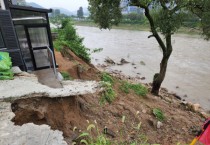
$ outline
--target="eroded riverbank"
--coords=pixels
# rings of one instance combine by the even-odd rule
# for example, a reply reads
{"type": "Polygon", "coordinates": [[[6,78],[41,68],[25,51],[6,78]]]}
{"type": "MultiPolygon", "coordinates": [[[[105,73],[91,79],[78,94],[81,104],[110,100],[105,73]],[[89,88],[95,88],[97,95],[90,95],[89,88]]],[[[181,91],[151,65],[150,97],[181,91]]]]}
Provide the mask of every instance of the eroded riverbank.
{"type": "MultiPolygon", "coordinates": [[[[97,48],[103,48],[103,52],[92,54],[92,62],[94,65],[103,64],[106,57],[109,57],[118,63],[123,58],[130,62],[122,66],[120,65],[113,65],[108,67],[107,69],[118,70],[127,75],[134,77],[145,77],[146,79],[141,82],[151,82],[154,74],[159,71],[159,65],[161,58],[161,53],[158,45],[154,38],[148,39],[149,32],[140,31],[118,30],[105,30],[101,31],[101,30],[97,28],[89,27],[77,26],[77,30],[80,35],[85,38],[84,43],[87,47],[92,49],[97,48]],[[141,62],[145,62],[144,66],[141,62]]],[[[195,103],[200,103],[202,107],[208,110],[210,109],[209,103],[210,103],[210,58],[208,55],[210,54],[210,43],[195,35],[191,36],[191,35],[178,34],[173,37],[174,50],[171,57],[169,61],[168,70],[163,86],[171,91],[176,93],[186,100],[195,103]]]]}

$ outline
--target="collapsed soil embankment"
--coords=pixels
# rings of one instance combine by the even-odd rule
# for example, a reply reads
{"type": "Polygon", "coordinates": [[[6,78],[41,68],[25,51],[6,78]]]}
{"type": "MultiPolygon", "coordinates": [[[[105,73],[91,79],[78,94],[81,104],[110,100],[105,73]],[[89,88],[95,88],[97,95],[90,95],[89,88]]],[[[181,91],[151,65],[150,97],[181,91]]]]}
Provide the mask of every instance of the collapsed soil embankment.
{"type": "MultiPolygon", "coordinates": [[[[87,131],[88,122],[93,123],[95,119],[99,130],[101,133],[106,126],[112,133],[107,135],[107,137],[119,143],[129,144],[136,140],[143,143],[145,141],[152,144],[157,143],[164,145],[171,145],[179,143],[189,143],[194,137],[197,130],[194,128],[199,128],[204,120],[199,113],[193,111],[179,100],[178,100],[171,94],[169,94],[165,91],[161,91],[161,97],[157,97],[149,94],[145,97],[138,96],[133,92],[126,94],[119,89],[121,78],[116,78],[114,78],[115,83],[113,87],[116,93],[116,99],[111,104],[99,105],[100,99],[100,95],[99,93],[61,98],[47,98],[43,96],[42,98],[34,98],[22,99],[14,101],[12,105],[12,109],[16,115],[13,120],[16,125],[20,125],[31,122],[39,125],[44,124],[50,125],[53,129],[57,129],[63,132],[67,143],[70,145],[74,139],[76,139],[81,133],[87,131]],[[162,126],[158,126],[158,119],[153,115],[152,110],[155,108],[159,108],[164,112],[165,118],[162,122],[162,126]],[[135,128],[140,122],[141,124],[140,130],[135,130],[135,128]],[[125,121],[121,122],[124,115],[125,121]]],[[[74,58],[71,62],[68,57],[62,57],[60,53],[56,52],[57,63],[60,65],[59,71],[68,71],[72,77],[76,79],[89,79],[100,80],[100,72],[95,68],[82,61],[78,61],[74,58]],[[78,65],[82,66],[83,70],[84,71],[78,72],[78,65]]]]}
{"type": "Polygon", "coordinates": [[[22,125],[26,123],[33,123],[39,125],[43,124],[47,124],[51,126],[51,128],[55,130],[57,129],[63,131],[64,135],[65,136],[70,138],[73,133],[73,129],[75,126],[79,126],[82,128],[86,127],[85,126],[84,121],[86,120],[85,113],[81,112],[85,112],[84,107],[85,104],[83,104],[78,100],[76,100],[76,96],[70,96],[72,97],[64,98],[49,98],[45,97],[41,98],[33,98],[17,100],[11,105],[16,116],[13,119],[16,125],[22,125]]]}
{"type": "Polygon", "coordinates": [[[59,66],[58,70],[61,72],[68,72],[72,78],[76,79],[89,80],[93,80],[100,81],[100,78],[97,76],[100,74],[99,70],[98,70],[91,64],[85,62],[74,54],[73,52],[67,49],[64,49],[61,53],[59,52],[55,52],[55,56],[58,64],[59,66]]]}
{"type": "Polygon", "coordinates": [[[105,126],[113,132],[114,139],[109,135],[107,136],[112,138],[111,139],[126,143],[130,143],[137,139],[143,139],[138,137],[141,135],[148,139],[148,143],[159,143],[164,145],[175,144],[179,142],[188,143],[193,139],[194,135],[191,129],[194,127],[200,126],[203,120],[197,113],[185,110],[185,106],[180,105],[174,99],[174,103],[165,102],[160,98],[149,95],[145,98],[141,98],[132,94],[127,95],[119,94],[116,100],[111,105],[107,104],[103,106],[99,106],[99,96],[97,94],[93,95],[75,96],[65,98],[38,98],[17,100],[11,105],[16,116],[13,120],[16,125],[22,125],[31,122],[39,125],[44,124],[48,124],[55,130],[57,129],[63,132],[67,142],[71,144],[73,140],[77,138],[81,132],[85,132],[88,125],[87,120],[91,122],[96,121],[101,133],[105,126]],[[160,108],[164,113],[166,118],[163,122],[163,126],[161,128],[157,128],[157,123],[158,121],[152,113],[152,108],[160,108]],[[141,123],[140,133],[134,129],[140,121],[141,123]],[[122,116],[126,116],[125,123],[121,123],[122,116]],[[73,131],[75,127],[77,127],[77,131],[73,131]],[[121,135],[120,131],[124,132],[121,135]]]}

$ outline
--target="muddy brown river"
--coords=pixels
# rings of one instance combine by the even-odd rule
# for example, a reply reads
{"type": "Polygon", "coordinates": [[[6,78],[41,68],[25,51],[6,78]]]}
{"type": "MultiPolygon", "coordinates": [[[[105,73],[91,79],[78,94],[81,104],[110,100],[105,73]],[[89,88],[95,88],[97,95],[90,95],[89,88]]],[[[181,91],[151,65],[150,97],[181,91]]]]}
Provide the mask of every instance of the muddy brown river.
{"type": "MultiPolygon", "coordinates": [[[[153,38],[148,39],[150,32],[141,31],[119,30],[101,30],[97,28],[91,27],[77,26],[77,31],[79,35],[85,38],[84,41],[85,46],[91,49],[98,48],[103,48],[103,52],[92,54],[92,63],[96,65],[99,64],[103,64],[106,57],[109,57],[118,63],[122,57],[131,63],[120,66],[118,65],[111,66],[109,69],[117,70],[122,71],[123,74],[135,77],[135,76],[146,77],[146,79],[142,82],[152,82],[153,75],[159,71],[159,67],[162,55],[161,51],[155,39],[153,38]],[[146,64],[142,66],[141,60],[146,64]],[[130,64],[135,63],[135,66],[130,64]],[[140,75],[136,74],[140,72],[140,75]]],[[[199,35],[192,35],[178,34],[173,37],[173,51],[169,61],[167,73],[164,81],[162,86],[166,88],[171,92],[175,92],[184,99],[191,102],[195,103],[199,103],[205,109],[210,110],[210,42],[203,40],[199,35]]]]}

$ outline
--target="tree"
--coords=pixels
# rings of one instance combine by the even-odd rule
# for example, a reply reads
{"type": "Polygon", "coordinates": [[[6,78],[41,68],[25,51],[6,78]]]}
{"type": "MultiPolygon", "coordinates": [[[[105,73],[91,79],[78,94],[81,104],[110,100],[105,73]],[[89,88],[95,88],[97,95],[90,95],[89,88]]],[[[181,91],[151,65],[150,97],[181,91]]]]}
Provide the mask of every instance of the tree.
{"type": "MultiPolygon", "coordinates": [[[[155,96],[159,94],[159,90],[164,79],[166,74],[167,67],[168,61],[173,50],[172,43],[172,36],[183,24],[184,17],[184,13],[190,11],[194,11],[194,13],[198,15],[203,15],[199,17],[205,20],[201,20],[204,32],[208,39],[210,30],[209,25],[210,18],[209,16],[210,12],[209,7],[203,5],[209,3],[209,0],[129,0],[131,6],[136,6],[142,8],[146,17],[149,22],[150,26],[151,34],[148,38],[154,37],[159,45],[162,51],[163,56],[160,65],[160,71],[154,75],[153,81],[152,92],[155,96]],[[160,34],[160,32],[164,37],[163,39],[160,34]],[[199,2],[199,6],[197,3],[195,2],[199,2]],[[204,19],[208,18],[208,20],[204,19]]],[[[91,14],[91,18],[95,21],[95,23],[99,24],[100,28],[104,28],[104,29],[108,28],[110,29],[112,25],[115,25],[119,23],[121,18],[121,11],[120,4],[121,0],[105,0],[107,1],[101,0],[89,0],[89,10],[91,14]]]]}
{"type": "Polygon", "coordinates": [[[79,18],[83,18],[84,17],[83,8],[81,7],[80,6],[78,11],[77,9],[77,17],[79,18]]]}
{"type": "Polygon", "coordinates": [[[201,26],[203,34],[208,41],[210,37],[210,0],[191,0],[189,6],[190,4],[190,10],[200,18],[201,22],[201,26]]]}

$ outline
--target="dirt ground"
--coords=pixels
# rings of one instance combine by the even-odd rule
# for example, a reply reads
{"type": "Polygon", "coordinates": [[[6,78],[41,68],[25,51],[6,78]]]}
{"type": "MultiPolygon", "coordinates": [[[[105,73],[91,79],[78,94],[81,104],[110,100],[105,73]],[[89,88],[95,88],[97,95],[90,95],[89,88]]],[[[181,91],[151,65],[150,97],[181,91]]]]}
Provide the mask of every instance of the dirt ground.
{"type": "MultiPolygon", "coordinates": [[[[63,98],[39,98],[16,100],[12,105],[13,111],[16,115],[13,120],[17,126],[30,122],[37,124],[49,124],[53,129],[57,129],[63,131],[66,140],[69,145],[72,145],[72,140],[76,139],[80,133],[86,131],[89,122],[93,123],[96,122],[101,133],[105,127],[109,130],[107,137],[111,139],[125,144],[129,144],[135,140],[138,140],[142,143],[147,140],[147,142],[152,144],[175,145],[178,143],[185,144],[189,144],[194,137],[196,132],[205,120],[199,113],[193,112],[191,108],[184,104],[173,95],[172,94],[168,94],[166,90],[162,89],[160,97],[157,97],[150,94],[144,97],[138,96],[133,92],[126,94],[119,89],[119,80],[122,79],[116,77],[114,87],[116,94],[116,99],[111,104],[99,105],[100,93],[90,95],[78,96],[63,98]],[[157,118],[153,115],[152,110],[155,108],[159,108],[164,112],[165,118],[160,128],[157,128],[157,118]],[[136,130],[135,128],[140,122],[141,124],[140,130],[136,130]],[[125,116],[125,122],[122,122],[122,117],[125,116]],[[77,127],[76,131],[73,130],[77,127]]],[[[59,52],[56,52],[56,59],[59,66],[59,71],[67,71],[73,78],[100,80],[100,72],[95,68],[79,59],[74,56],[74,59],[70,61],[70,59],[62,56],[59,52]],[[80,65],[85,69],[78,73],[78,65],[80,65]]]]}
{"type": "Polygon", "coordinates": [[[91,64],[89,64],[85,62],[81,59],[77,57],[74,53],[69,50],[68,49],[68,53],[61,53],[56,51],[55,54],[56,59],[59,66],[59,71],[62,72],[64,71],[69,73],[72,78],[76,79],[93,80],[100,80],[98,76],[98,75],[100,72],[91,64]]]}

